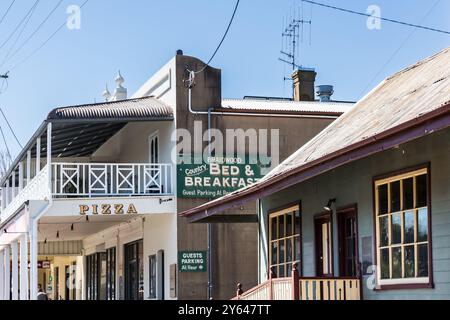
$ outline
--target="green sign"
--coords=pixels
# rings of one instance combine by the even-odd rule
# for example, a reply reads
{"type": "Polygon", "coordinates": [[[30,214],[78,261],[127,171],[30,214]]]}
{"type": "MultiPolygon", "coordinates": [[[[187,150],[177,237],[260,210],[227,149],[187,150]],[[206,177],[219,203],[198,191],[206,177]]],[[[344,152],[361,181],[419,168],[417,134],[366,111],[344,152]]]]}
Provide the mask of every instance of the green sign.
{"type": "Polygon", "coordinates": [[[178,261],[179,268],[179,272],[207,272],[207,252],[203,251],[185,251],[183,252],[179,252],[178,261]]]}
{"type": "Polygon", "coordinates": [[[207,162],[193,160],[188,164],[180,161],[177,167],[178,181],[178,197],[183,198],[200,198],[213,199],[222,197],[228,194],[248,186],[260,180],[263,176],[263,170],[267,170],[267,166],[260,164],[253,164],[249,161],[248,157],[220,158],[209,158],[207,162]]]}

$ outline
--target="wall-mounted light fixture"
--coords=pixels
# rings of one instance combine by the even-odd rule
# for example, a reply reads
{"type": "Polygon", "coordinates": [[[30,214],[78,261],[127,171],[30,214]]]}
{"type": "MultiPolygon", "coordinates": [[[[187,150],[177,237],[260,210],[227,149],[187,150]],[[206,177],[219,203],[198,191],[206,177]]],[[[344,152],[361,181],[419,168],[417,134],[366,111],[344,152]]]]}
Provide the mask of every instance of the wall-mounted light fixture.
{"type": "Polygon", "coordinates": [[[330,199],[327,204],[324,208],[324,210],[328,212],[332,212],[332,205],[336,203],[337,199],[335,197],[334,199],[330,199]]]}

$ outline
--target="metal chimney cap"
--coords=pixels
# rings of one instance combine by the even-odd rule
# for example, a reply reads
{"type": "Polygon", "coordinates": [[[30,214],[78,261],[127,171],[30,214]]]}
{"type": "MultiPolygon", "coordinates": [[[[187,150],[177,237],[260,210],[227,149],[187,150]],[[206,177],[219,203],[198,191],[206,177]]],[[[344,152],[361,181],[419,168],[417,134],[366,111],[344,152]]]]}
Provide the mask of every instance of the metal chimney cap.
{"type": "Polygon", "coordinates": [[[334,93],[334,87],[331,85],[321,85],[316,87],[316,92],[321,102],[329,102],[331,101],[331,97],[334,93]]]}
{"type": "Polygon", "coordinates": [[[176,55],[183,55],[183,53],[184,55],[183,50],[179,49],[176,51],[176,55]]]}
{"type": "Polygon", "coordinates": [[[320,86],[316,86],[316,91],[318,94],[323,93],[330,93],[332,95],[334,92],[334,86],[330,85],[318,85],[320,86]]]}

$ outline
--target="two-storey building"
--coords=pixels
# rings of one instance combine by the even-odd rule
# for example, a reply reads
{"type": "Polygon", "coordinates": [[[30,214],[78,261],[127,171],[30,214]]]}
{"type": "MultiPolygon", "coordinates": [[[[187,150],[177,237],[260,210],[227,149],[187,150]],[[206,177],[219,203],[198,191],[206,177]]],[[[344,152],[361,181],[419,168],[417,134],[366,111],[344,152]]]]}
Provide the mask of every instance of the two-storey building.
{"type": "MultiPolygon", "coordinates": [[[[257,229],[252,216],[256,209],[254,204],[244,206],[227,219],[239,224],[190,224],[177,213],[204,203],[217,196],[210,192],[237,190],[239,184],[226,186],[231,180],[222,176],[225,185],[208,185],[211,163],[200,163],[199,167],[207,168],[200,183],[188,173],[198,170],[178,161],[179,157],[188,154],[193,157],[202,154],[210,140],[205,138],[204,130],[213,128],[218,131],[260,129],[276,131],[269,141],[269,168],[278,156],[282,160],[325,128],[351,107],[351,103],[314,101],[314,70],[306,70],[295,73],[297,101],[255,98],[221,100],[221,71],[205,65],[201,61],[178,52],[177,56],[159,70],[128,100],[121,75],[117,79],[117,88],[113,95],[105,91],[106,102],[57,108],[50,113],[22,151],[1,181],[0,260],[0,298],[18,300],[36,299],[39,286],[53,299],[75,300],[80,299],[95,300],[186,299],[227,298],[238,280],[249,286],[256,284],[257,242],[253,235],[257,229]],[[180,132],[187,132],[193,137],[190,145],[182,150],[177,149],[180,132]],[[193,70],[204,70],[193,79],[193,70]],[[195,179],[195,185],[188,184],[191,178],[195,179]]],[[[244,151],[244,161],[249,152],[244,151]]]]}

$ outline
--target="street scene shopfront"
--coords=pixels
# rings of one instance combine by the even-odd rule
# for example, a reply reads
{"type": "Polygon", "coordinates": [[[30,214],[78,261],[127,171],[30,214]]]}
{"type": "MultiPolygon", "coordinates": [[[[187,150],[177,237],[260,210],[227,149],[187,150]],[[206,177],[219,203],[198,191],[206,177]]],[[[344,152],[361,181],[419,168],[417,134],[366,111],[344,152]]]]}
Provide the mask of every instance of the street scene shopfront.
{"type": "Polygon", "coordinates": [[[250,249],[257,244],[257,239],[247,236],[257,230],[254,217],[255,204],[246,205],[228,219],[239,222],[239,226],[191,225],[176,213],[258,182],[271,168],[342,115],[354,103],[315,101],[314,82],[316,74],[313,70],[298,70],[292,77],[299,78],[304,72],[311,81],[297,84],[308,100],[280,101],[276,99],[221,99],[221,70],[207,66],[199,60],[179,53],[157,72],[129,100],[120,73],[116,79],[117,88],[112,96],[107,89],[104,93],[106,102],[57,108],[52,111],[24,148],[1,182],[2,192],[0,230],[0,298],[6,300],[35,300],[40,289],[52,300],[155,300],[228,298],[238,280],[249,286],[257,284],[257,276],[252,270],[257,264],[257,253],[250,249]],[[209,77],[197,79],[192,87],[185,87],[187,66],[198,68],[207,67],[209,77]],[[224,133],[224,143],[236,140],[229,154],[219,152],[220,133],[224,133]],[[177,144],[184,133],[189,135],[181,149],[177,144]],[[232,267],[239,263],[246,273],[232,267]],[[265,144],[262,152],[254,148],[265,144]],[[198,130],[198,123],[206,131],[198,130]],[[234,134],[227,138],[227,130],[234,134]]]}
{"type": "Polygon", "coordinates": [[[144,229],[157,220],[163,224],[175,219],[174,176],[170,156],[156,149],[158,141],[169,144],[174,110],[153,98],[144,98],[133,100],[55,109],[49,115],[2,182],[2,230],[0,234],[2,247],[2,265],[8,266],[11,256],[11,268],[3,268],[2,295],[3,299],[35,299],[39,287],[53,300],[113,300],[117,299],[142,300],[148,296],[144,284],[144,229]],[[127,142],[129,134],[142,150],[135,150],[127,142]],[[122,117],[112,114],[122,108],[122,117]],[[100,118],[96,115],[101,111],[105,115],[100,118]]]}
{"type": "Polygon", "coordinates": [[[448,48],[389,77],[345,114],[257,183],[183,213],[190,222],[198,223],[206,219],[225,222],[228,213],[248,202],[258,201],[257,213],[259,262],[257,269],[259,286],[247,287],[237,283],[236,300],[303,300],[307,301],[360,300],[450,300],[448,281],[450,273],[449,223],[450,219],[450,91],[450,49],[448,48]]]}

